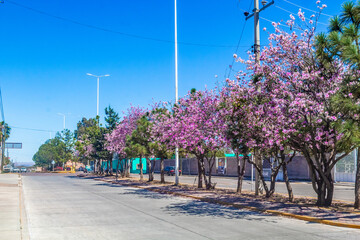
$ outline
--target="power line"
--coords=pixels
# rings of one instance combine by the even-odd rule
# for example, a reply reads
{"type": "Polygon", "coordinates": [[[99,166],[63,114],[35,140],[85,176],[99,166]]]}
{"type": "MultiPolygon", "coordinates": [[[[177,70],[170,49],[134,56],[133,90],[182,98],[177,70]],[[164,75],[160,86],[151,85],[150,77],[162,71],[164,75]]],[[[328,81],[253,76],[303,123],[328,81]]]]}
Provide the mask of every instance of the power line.
{"type": "MultiPolygon", "coordinates": [[[[246,20],[244,24],[243,25],[243,26],[240,36],[238,43],[238,47],[240,43],[241,42],[244,31],[246,24],[247,21],[246,20]]],[[[233,65],[235,62],[235,57],[233,57],[232,63],[230,68],[229,66],[230,70],[228,75],[228,79],[230,76],[231,70],[233,66],[233,65]]],[[[238,48],[237,46],[235,53],[239,52],[238,51],[239,46],[238,48]]]]}
{"type": "MultiPolygon", "coordinates": [[[[105,28],[85,23],[59,16],[48,13],[44,11],[40,10],[9,0],[5,1],[14,5],[46,16],[54,18],[77,25],[85,27],[102,31],[121,35],[128,37],[146,40],[161,42],[168,43],[174,43],[174,41],[168,40],[149,37],[133,34],[118,31],[105,28]]],[[[245,48],[249,46],[220,45],[212,44],[210,44],[194,43],[190,42],[178,42],[178,44],[193,46],[212,47],[228,48],[239,47],[243,47],[245,48]]]]}
{"type": "Polygon", "coordinates": [[[33,131],[44,132],[51,132],[49,133],[53,132],[57,132],[58,131],[47,130],[41,129],[27,128],[20,127],[10,126],[11,128],[18,129],[33,131]]]}
{"type": "MultiPolygon", "coordinates": [[[[238,52],[239,46],[241,42],[245,28],[246,24],[247,21],[244,21],[243,27],[239,38],[235,52],[236,53],[238,52]]],[[[233,66],[235,62],[235,58],[233,57],[231,65],[229,67],[229,73],[227,77],[228,78],[230,77],[231,71],[233,66]]],[[[253,2],[253,0],[250,3],[248,12],[249,11],[253,2]]],[[[226,77],[226,73],[227,69],[226,67],[225,73],[225,77],[226,77]]],[[[244,10],[240,8],[243,12],[245,12],[244,10]]],[[[239,1],[238,5],[239,3],[240,5],[240,0],[239,1]]]]}
{"type": "MultiPolygon", "coordinates": [[[[304,7],[291,2],[287,0],[281,0],[283,1],[293,5],[297,7],[305,9],[309,11],[311,11],[315,13],[319,13],[317,11],[304,7]]],[[[323,13],[320,14],[330,17],[334,17],[333,16],[323,13]]]]}
{"type": "Polygon", "coordinates": [[[263,20],[267,21],[271,23],[276,23],[278,25],[290,28],[292,28],[296,29],[301,30],[301,29],[295,26],[290,27],[290,26],[284,24],[278,23],[275,21],[273,21],[271,20],[260,16],[259,18],[263,20]]]}
{"type": "MultiPolygon", "coordinates": [[[[297,15],[297,14],[287,10],[276,5],[275,6],[275,7],[282,10],[291,14],[297,15]]],[[[328,24],[317,21],[317,23],[322,24],[327,26],[328,24]]],[[[304,19],[310,20],[312,19],[306,18],[304,19]]]]}

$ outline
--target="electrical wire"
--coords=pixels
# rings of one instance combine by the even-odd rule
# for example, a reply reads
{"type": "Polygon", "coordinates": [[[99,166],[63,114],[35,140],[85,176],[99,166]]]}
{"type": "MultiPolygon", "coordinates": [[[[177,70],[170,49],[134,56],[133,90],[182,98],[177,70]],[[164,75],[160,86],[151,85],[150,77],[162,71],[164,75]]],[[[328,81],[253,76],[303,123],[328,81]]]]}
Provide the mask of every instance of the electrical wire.
{"type": "Polygon", "coordinates": [[[298,30],[302,30],[301,29],[295,26],[290,27],[290,26],[276,22],[277,21],[273,21],[269,19],[262,17],[258,17],[261,19],[267,21],[271,23],[275,23],[274,22],[278,25],[290,28],[290,29],[293,28],[298,30]]]}
{"type": "MultiPolygon", "coordinates": [[[[273,7],[275,7],[289,13],[294,15],[298,15],[297,14],[287,10],[276,5],[273,7]]],[[[317,23],[328,26],[328,24],[321,22],[317,21],[317,23]]],[[[306,18],[304,19],[310,20],[312,19],[306,18]]]]}
{"type": "Polygon", "coordinates": [[[44,132],[48,132],[53,133],[51,132],[56,132],[58,131],[47,130],[41,129],[27,128],[20,127],[10,126],[11,128],[24,130],[35,131],[44,132]]]}
{"type": "MultiPolygon", "coordinates": [[[[300,8],[305,9],[309,11],[311,11],[315,13],[319,13],[317,11],[304,7],[296,4],[287,0],[281,0],[283,1],[293,5],[300,8]]],[[[334,17],[333,16],[323,13],[320,14],[330,17],[334,17]]]]}
{"type": "MultiPolygon", "coordinates": [[[[237,54],[239,47],[240,44],[242,39],[246,24],[247,21],[244,21],[243,27],[241,31],[241,32],[237,45],[235,52],[235,54],[237,54]]],[[[232,68],[235,62],[235,58],[233,57],[231,65],[229,65],[229,72],[227,76],[227,78],[229,78],[231,73],[232,68]]],[[[254,0],[250,1],[249,10],[247,11],[249,11],[253,2],[253,1],[254,0]]],[[[227,69],[226,67],[225,73],[225,77],[226,79],[226,75],[227,69]]],[[[243,12],[245,12],[244,10],[240,8],[243,12]]],[[[240,4],[240,0],[239,0],[238,4],[240,4]]]]}
{"type": "MultiPolygon", "coordinates": [[[[48,13],[44,11],[40,10],[9,0],[5,1],[19,7],[50,17],[55,18],[62,21],[85,27],[102,31],[121,35],[128,37],[140,39],[167,43],[174,43],[174,41],[170,40],[155,38],[149,37],[133,34],[122,32],[105,28],[85,23],[59,16],[48,13]]],[[[237,47],[243,47],[245,48],[249,46],[222,45],[210,44],[195,43],[189,42],[183,42],[179,41],[178,44],[193,46],[210,47],[230,48],[237,47]]]]}
{"type": "MultiPolygon", "coordinates": [[[[245,24],[244,22],[243,26],[240,36],[238,43],[238,45],[235,51],[236,55],[237,54],[239,47],[238,47],[242,39],[244,31],[246,24],[247,21],[245,21],[245,24]]],[[[230,68],[229,66],[230,70],[228,75],[228,79],[230,77],[231,69],[233,65],[235,62],[235,58],[233,57],[232,63],[230,68]]]]}

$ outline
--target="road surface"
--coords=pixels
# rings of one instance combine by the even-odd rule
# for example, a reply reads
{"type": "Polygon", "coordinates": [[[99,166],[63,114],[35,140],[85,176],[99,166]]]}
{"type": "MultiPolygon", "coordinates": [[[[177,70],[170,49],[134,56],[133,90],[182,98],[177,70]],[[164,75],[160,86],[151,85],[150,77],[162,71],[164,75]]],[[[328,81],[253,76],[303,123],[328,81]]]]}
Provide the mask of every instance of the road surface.
{"type": "Polygon", "coordinates": [[[232,239],[352,239],[360,239],[360,230],[342,228],[307,222],[293,219],[274,216],[207,203],[185,198],[166,195],[139,189],[110,184],[90,179],[83,179],[71,176],[52,174],[31,174],[22,176],[23,189],[30,237],[35,240],[50,239],[54,240],[61,239],[158,239],[232,239]]]}

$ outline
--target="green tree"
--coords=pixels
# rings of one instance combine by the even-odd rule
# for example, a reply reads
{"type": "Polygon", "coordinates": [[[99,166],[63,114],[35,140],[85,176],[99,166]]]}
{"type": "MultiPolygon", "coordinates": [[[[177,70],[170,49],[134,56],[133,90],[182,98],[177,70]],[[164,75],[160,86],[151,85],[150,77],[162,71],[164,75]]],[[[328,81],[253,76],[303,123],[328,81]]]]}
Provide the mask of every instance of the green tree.
{"type": "MultiPolygon", "coordinates": [[[[347,149],[354,145],[359,146],[360,140],[360,125],[358,116],[360,112],[360,107],[357,103],[360,98],[360,83],[359,79],[360,61],[360,1],[356,2],[348,1],[342,4],[341,12],[338,16],[334,16],[330,21],[328,34],[323,33],[318,36],[316,40],[317,50],[317,56],[322,60],[321,62],[326,68],[331,61],[335,61],[340,58],[344,62],[349,65],[349,77],[344,83],[341,90],[337,96],[333,99],[334,105],[337,108],[344,114],[346,122],[339,125],[339,132],[346,132],[349,136],[349,141],[343,144],[343,148],[347,149]]],[[[360,161],[359,148],[358,150],[355,187],[355,202],[354,207],[358,209],[360,208],[360,161]]]]}
{"type": "Polygon", "coordinates": [[[140,118],[137,122],[137,126],[130,136],[127,137],[127,146],[125,150],[129,156],[137,156],[140,160],[139,164],[140,170],[140,179],[143,180],[143,173],[142,158],[144,157],[146,158],[147,166],[149,177],[149,181],[153,181],[153,172],[155,161],[151,162],[150,156],[153,155],[153,150],[151,147],[151,140],[150,123],[148,117],[148,113],[140,118]]]}
{"type": "MultiPolygon", "coordinates": [[[[99,117],[97,116],[96,118],[92,118],[88,119],[84,118],[77,124],[77,130],[75,131],[75,135],[78,141],[76,144],[76,148],[82,155],[81,159],[86,159],[90,158],[95,160],[95,169],[96,173],[101,174],[105,173],[103,163],[103,161],[109,162],[112,158],[112,154],[106,150],[105,146],[106,142],[106,134],[109,132],[107,128],[102,127],[99,123],[99,117]],[[86,147],[91,145],[92,151],[86,153],[86,147]]],[[[112,171],[109,172],[112,174],[112,171]]]]}
{"type": "Polygon", "coordinates": [[[111,132],[114,129],[119,122],[119,118],[120,119],[118,115],[111,106],[107,106],[109,107],[105,108],[105,115],[106,128],[110,130],[111,132]]]}
{"type": "MultiPolygon", "coordinates": [[[[3,121],[1,122],[0,123],[0,132],[1,130],[0,138],[0,142],[2,146],[5,142],[10,136],[11,129],[8,125],[8,124],[3,121]],[[5,132],[5,138],[3,137],[4,135],[5,132]],[[2,131],[3,129],[4,131],[4,132],[2,131]]],[[[5,153],[4,148],[2,148],[1,162],[0,166],[3,167],[5,164],[6,166],[5,159],[4,155],[5,153]]]]}
{"type": "Polygon", "coordinates": [[[69,160],[74,160],[74,154],[75,140],[74,133],[73,133],[68,129],[66,129],[62,131],[57,133],[55,137],[64,143],[64,150],[66,155],[66,159],[69,160]]]}
{"type": "Polygon", "coordinates": [[[90,118],[88,119],[84,117],[83,116],[82,120],[77,123],[77,128],[74,132],[74,137],[78,140],[80,140],[83,135],[86,134],[87,134],[87,130],[92,127],[96,125],[97,124],[97,120],[94,118],[90,118]]]}
{"type": "MultiPolygon", "coordinates": [[[[106,129],[106,134],[110,134],[116,127],[119,122],[120,117],[119,119],[118,113],[115,112],[113,108],[112,109],[110,105],[106,108],[105,109],[105,119],[106,125],[105,123],[106,129]]],[[[113,164],[113,158],[111,158],[109,157],[107,162],[108,168],[109,170],[110,168],[110,173],[112,176],[113,164]]],[[[109,152],[110,155],[114,156],[114,153],[111,153],[109,152]]]]}
{"type": "Polygon", "coordinates": [[[55,165],[58,166],[62,166],[63,163],[66,162],[67,158],[65,143],[63,142],[58,138],[54,138],[48,140],[43,144],[39,147],[38,151],[34,154],[33,158],[33,162],[34,160],[36,166],[43,167],[50,167],[52,161],[55,161],[55,165]]]}
{"type": "MultiPolygon", "coordinates": [[[[1,123],[0,121],[0,128],[3,129],[1,128],[5,127],[5,141],[10,137],[11,129],[6,122],[5,124],[3,120],[1,123]]],[[[2,142],[2,138],[3,134],[0,135],[0,139],[2,142]]]]}

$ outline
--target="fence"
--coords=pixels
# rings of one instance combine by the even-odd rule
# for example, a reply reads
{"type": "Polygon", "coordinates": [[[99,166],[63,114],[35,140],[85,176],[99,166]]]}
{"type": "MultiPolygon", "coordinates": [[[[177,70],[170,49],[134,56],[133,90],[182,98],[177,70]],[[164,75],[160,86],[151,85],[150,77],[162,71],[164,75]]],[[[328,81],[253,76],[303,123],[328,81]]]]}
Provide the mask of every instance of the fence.
{"type": "Polygon", "coordinates": [[[356,166],[356,150],[355,150],[338,162],[336,164],[334,171],[334,177],[335,181],[342,182],[355,182],[356,166]]]}

